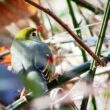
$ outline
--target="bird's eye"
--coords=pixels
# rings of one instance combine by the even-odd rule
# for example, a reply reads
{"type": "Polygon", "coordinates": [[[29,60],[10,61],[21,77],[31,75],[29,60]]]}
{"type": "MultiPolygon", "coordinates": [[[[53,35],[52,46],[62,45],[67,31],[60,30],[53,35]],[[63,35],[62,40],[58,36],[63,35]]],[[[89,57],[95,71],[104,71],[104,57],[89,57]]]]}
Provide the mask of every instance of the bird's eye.
{"type": "Polygon", "coordinates": [[[36,37],[36,33],[34,31],[32,34],[33,37],[36,37]]]}

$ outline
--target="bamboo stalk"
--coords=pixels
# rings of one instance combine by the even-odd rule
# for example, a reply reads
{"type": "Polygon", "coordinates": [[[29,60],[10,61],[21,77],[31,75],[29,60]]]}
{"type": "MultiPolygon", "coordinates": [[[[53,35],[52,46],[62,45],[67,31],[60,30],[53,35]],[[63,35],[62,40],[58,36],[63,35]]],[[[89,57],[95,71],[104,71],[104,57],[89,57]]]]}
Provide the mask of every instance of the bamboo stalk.
{"type": "MultiPolygon", "coordinates": [[[[105,34],[106,31],[109,18],[110,10],[110,0],[108,0],[107,6],[106,9],[103,20],[100,31],[99,35],[98,39],[99,37],[97,44],[96,43],[96,48],[95,52],[97,56],[100,56],[102,45],[104,40],[105,34]]],[[[96,67],[96,63],[93,59],[92,65],[91,63],[89,74],[92,79],[93,80],[97,66],[96,67]]]]}
{"type": "MultiPolygon", "coordinates": [[[[105,33],[106,31],[109,18],[110,8],[110,0],[108,0],[105,13],[104,12],[104,16],[102,24],[99,35],[99,37],[98,41],[96,45],[96,49],[95,52],[97,56],[100,56],[102,46],[105,35],[105,33]]],[[[95,74],[97,66],[95,60],[93,60],[93,62],[91,64],[88,76],[88,80],[86,81],[90,84],[94,82],[93,81],[95,74]]],[[[85,106],[85,109],[82,110],[85,110],[87,109],[87,103],[85,106]]],[[[97,109],[94,104],[94,109],[92,110],[97,110],[97,109]]],[[[84,103],[84,100],[81,102],[84,103]]],[[[82,105],[81,108],[83,107],[82,105]]]]}
{"type": "MultiPolygon", "coordinates": [[[[67,2],[68,7],[72,20],[74,28],[79,28],[79,23],[78,25],[77,20],[74,13],[71,2],[70,0],[66,0],[67,2]]],[[[88,61],[86,53],[81,47],[80,50],[82,54],[83,62],[84,62],[88,61]]],[[[77,34],[82,41],[82,39],[81,30],[76,30],[77,34]]]]}

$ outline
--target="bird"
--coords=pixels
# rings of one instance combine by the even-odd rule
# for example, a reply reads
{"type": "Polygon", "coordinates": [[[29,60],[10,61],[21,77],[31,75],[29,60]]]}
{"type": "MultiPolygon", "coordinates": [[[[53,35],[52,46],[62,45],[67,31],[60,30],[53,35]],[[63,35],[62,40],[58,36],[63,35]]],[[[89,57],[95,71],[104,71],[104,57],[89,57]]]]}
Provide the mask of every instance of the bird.
{"type": "Polygon", "coordinates": [[[17,74],[23,76],[24,76],[29,80],[37,82],[36,85],[37,86],[42,86],[43,90],[48,90],[47,83],[51,82],[53,79],[53,78],[55,71],[55,63],[54,59],[53,54],[49,47],[46,43],[44,43],[42,39],[39,35],[37,29],[32,27],[28,27],[21,30],[16,34],[15,38],[12,43],[10,51],[12,56],[12,61],[11,59],[13,71],[17,74]]]}

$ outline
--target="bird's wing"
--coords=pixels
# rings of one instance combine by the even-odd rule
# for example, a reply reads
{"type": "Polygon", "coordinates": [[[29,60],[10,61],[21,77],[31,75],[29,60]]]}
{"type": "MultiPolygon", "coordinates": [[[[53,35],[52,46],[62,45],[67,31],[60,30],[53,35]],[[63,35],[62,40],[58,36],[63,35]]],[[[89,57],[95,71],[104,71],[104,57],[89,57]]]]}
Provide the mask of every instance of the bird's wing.
{"type": "Polygon", "coordinates": [[[34,60],[34,65],[36,69],[40,71],[43,78],[49,81],[51,78],[52,73],[55,73],[53,71],[55,70],[54,66],[55,65],[50,63],[52,62],[48,61],[52,59],[48,59],[48,56],[51,56],[52,58],[52,53],[48,46],[47,45],[47,44],[40,42],[38,42],[34,47],[34,53],[35,51],[34,60]]]}

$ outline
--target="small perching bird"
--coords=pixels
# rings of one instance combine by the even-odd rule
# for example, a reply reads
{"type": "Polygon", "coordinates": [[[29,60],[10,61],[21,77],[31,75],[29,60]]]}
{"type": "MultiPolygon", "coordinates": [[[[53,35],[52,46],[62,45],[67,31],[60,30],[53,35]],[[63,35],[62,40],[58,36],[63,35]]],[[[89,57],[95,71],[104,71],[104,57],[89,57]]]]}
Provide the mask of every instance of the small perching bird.
{"type": "Polygon", "coordinates": [[[18,32],[18,33],[13,41],[11,48],[12,62],[12,66],[14,70],[17,74],[26,75],[26,78],[32,80],[33,80],[41,85],[43,84],[44,88],[46,87],[46,83],[51,81],[53,77],[52,76],[54,75],[55,69],[54,61],[52,53],[47,44],[46,45],[38,35],[38,33],[36,29],[32,27],[28,27],[18,32]]]}

